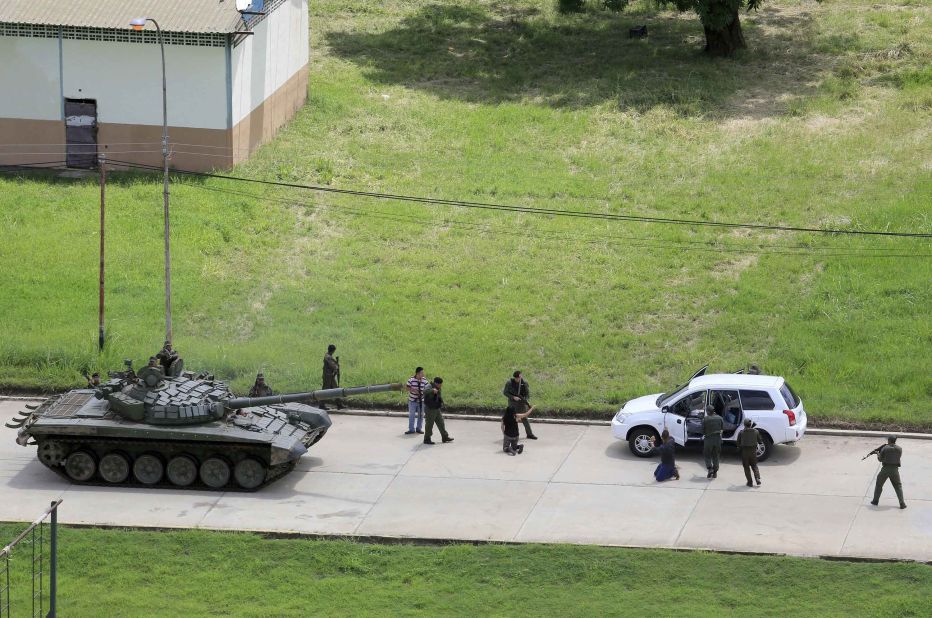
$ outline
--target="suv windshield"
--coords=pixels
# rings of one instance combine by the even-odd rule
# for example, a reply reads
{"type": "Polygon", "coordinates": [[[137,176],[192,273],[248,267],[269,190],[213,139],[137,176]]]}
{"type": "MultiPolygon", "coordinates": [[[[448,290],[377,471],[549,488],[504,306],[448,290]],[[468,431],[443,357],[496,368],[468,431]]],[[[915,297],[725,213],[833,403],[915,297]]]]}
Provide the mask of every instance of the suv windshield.
{"type": "Polygon", "coordinates": [[[785,381],[780,390],[781,394],[788,406],[792,409],[796,408],[799,404],[799,399],[786,381],[785,381]]]}
{"type": "Polygon", "coordinates": [[[664,393],[659,396],[656,402],[657,407],[660,408],[667,402],[676,397],[680,394],[685,391],[689,384],[681,386],[677,386],[672,392],[668,393],[664,393]]]}

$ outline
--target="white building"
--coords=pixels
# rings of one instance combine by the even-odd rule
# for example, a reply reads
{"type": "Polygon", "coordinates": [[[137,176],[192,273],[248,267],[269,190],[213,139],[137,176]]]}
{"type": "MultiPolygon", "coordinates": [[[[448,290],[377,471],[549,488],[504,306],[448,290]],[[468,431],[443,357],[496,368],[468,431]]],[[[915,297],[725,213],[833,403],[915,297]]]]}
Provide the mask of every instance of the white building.
{"type": "Polygon", "coordinates": [[[198,170],[228,167],[244,159],[289,121],[306,100],[309,56],[307,0],[255,0],[241,13],[248,0],[1,0],[0,11],[0,166],[66,160],[77,166],[93,165],[99,153],[109,160],[161,165],[162,106],[161,58],[156,30],[150,21],[142,32],[130,29],[130,20],[143,16],[158,20],[165,42],[170,163],[174,168],[198,170]]]}

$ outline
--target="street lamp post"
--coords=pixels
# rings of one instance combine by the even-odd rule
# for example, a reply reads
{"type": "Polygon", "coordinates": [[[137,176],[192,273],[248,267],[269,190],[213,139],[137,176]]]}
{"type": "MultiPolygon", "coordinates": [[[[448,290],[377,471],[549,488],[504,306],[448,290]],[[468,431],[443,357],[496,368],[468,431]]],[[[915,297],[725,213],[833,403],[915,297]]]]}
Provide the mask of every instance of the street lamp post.
{"type": "Polygon", "coordinates": [[[162,135],[163,179],[164,242],[165,290],[166,330],[165,339],[169,342],[173,342],[172,329],[171,298],[170,234],[169,215],[169,186],[168,153],[167,97],[165,63],[165,54],[164,43],[161,30],[158,23],[155,19],[147,17],[142,17],[131,20],[130,24],[134,30],[142,30],[147,22],[151,21],[156,27],[161,52],[162,74],[163,130],[162,135]]]}

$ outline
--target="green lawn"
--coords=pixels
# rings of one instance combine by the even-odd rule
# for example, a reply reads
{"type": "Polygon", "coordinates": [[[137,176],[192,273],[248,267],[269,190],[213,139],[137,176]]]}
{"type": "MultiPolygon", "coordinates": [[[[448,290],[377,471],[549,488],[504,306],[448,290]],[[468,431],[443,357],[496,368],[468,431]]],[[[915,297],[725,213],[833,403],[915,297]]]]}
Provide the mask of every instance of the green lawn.
{"type": "MultiPolygon", "coordinates": [[[[210,180],[181,180],[173,189],[175,341],[190,367],[210,369],[243,390],[261,367],[276,390],[303,390],[320,384],[320,359],[328,342],[338,343],[346,385],[402,380],[419,364],[444,377],[448,403],[459,408],[501,407],[501,385],[516,367],[524,370],[542,412],[608,415],[630,397],[669,389],[705,363],[726,372],[753,362],[790,380],[814,422],[843,421],[932,428],[932,241],[744,231],[542,217],[393,202],[210,180]]],[[[308,103],[276,140],[234,171],[238,175],[336,187],[598,212],[833,228],[932,231],[932,7],[921,1],[772,2],[742,19],[751,50],[736,60],[710,60],[699,53],[703,38],[698,19],[637,6],[619,16],[599,11],[561,17],[550,1],[413,1],[318,0],[311,3],[311,78],[308,103]],[[627,27],[647,22],[649,39],[628,40],[627,27]]],[[[112,183],[108,201],[108,351],[97,357],[97,180],[16,179],[0,173],[0,221],[6,233],[0,247],[0,386],[23,389],[57,389],[79,382],[79,368],[118,368],[124,356],[142,362],[162,341],[161,187],[157,177],[127,176],[112,183]]]]}
{"type": "MultiPolygon", "coordinates": [[[[932,575],[929,565],[911,563],[851,563],[798,558],[575,546],[454,544],[442,546],[384,545],[338,540],[268,540],[254,534],[198,531],[162,532],[64,528],[60,533],[59,612],[61,616],[351,616],[446,615],[497,616],[513,615],[566,616],[656,615],[673,616],[780,616],[788,612],[802,616],[924,616],[932,575]]],[[[14,601],[29,590],[27,557],[14,558],[14,601]]],[[[4,539],[13,535],[23,526],[0,525],[4,539]]]]}

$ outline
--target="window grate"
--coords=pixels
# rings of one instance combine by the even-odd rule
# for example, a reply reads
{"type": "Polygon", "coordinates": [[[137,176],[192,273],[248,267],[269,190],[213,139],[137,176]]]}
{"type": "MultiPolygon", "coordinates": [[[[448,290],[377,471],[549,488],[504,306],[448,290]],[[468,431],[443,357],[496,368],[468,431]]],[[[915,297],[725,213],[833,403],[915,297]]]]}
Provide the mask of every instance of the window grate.
{"type": "MultiPolygon", "coordinates": [[[[58,38],[60,34],[63,39],[78,40],[158,44],[158,33],[153,30],[136,31],[129,28],[124,29],[65,26],[0,22],[0,36],[43,38],[58,38]]],[[[219,33],[162,32],[165,44],[211,47],[226,47],[227,34],[219,33]]]]}

